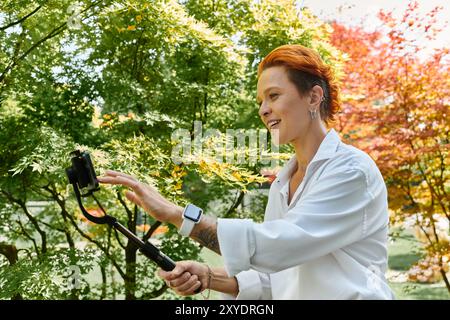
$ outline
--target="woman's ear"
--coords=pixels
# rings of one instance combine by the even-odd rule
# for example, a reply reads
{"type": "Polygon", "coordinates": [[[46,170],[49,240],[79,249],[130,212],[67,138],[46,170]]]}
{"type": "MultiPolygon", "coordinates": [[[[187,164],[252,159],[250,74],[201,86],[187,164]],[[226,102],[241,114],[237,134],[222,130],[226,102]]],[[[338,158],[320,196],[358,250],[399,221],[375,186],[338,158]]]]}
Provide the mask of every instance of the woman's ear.
{"type": "Polygon", "coordinates": [[[310,105],[313,106],[318,107],[323,100],[322,99],[324,96],[323,89],[318,85],[316,85],[311,89],[310,94],[310,105]]]}

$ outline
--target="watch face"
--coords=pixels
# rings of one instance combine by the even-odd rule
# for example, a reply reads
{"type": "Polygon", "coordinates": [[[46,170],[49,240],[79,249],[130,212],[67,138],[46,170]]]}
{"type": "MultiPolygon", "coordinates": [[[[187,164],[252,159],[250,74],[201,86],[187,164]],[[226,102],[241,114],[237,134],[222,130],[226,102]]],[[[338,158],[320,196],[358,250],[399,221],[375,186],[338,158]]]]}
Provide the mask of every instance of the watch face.
{"type": "Polygon", "coordinates": [[[186,207],[186,209],[184,213],[184,217],[189,219],[195,222],[198,222],[201,216],[202,212],[203,211],[199,208],[190,204],[186,207]]]}

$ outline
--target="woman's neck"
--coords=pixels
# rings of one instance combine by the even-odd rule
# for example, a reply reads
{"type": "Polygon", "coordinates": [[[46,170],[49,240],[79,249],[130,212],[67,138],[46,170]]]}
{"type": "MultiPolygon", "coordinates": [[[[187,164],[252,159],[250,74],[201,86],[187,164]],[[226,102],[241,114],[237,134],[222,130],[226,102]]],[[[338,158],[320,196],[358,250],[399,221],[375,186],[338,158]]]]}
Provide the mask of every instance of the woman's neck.
{"type": "Polygon", "coordinates": [[[297,168],[296,172],[304,173],[308,165],[316,153],[320,145],[327,134],[327,130],[325,126],[321,121],[313,124],[315,125],[311,125],[306,134],[299,138],[291,142],[295,150],[296,157],[297,161],[297,168]]]}

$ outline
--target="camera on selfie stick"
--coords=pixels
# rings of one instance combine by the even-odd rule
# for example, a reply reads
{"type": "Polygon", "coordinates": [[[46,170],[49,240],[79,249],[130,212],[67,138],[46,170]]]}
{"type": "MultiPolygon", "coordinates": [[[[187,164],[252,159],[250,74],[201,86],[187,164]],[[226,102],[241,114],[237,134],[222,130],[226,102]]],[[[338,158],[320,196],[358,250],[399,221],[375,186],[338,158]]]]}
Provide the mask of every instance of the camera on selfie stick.
{"type": "Polygon", "coordinates": [[[175,262],[163,253],[154,245],[147,241],[145,242],[138,237],[119,222],[114,217],[107,215],[105,211],[95,197],[93,193],[99,190],[99,184],[89,153],[77,150],[71,153],[72,156],[71,161],[73,165],[65,170],[69,181],[72,185],[80,208],[84,216],[90,221],[97,224],[107,224],[113,227],[132,241],[145,256],[153,261],[165,271],[172,271],[175,267],[175,262]],[[101,217],[97,217],[89,214],[83,206],[81,198],[91,196],[92,196],[99,206],[105,215],[101,217]],[[83,195],[80,190],[85,190],[83,195]]]}

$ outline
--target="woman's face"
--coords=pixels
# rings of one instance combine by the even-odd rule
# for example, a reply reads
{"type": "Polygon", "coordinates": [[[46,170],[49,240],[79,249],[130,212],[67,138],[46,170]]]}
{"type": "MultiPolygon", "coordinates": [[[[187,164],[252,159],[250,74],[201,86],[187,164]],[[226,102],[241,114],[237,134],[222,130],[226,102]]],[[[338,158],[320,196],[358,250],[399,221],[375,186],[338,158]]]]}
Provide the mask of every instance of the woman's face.
{"type": "Polygon", "coordinates": [[[285,67],[281,66],[276,66],[264,70],[260,75],[257,86],[257,101],[260,105],[259,114],[263,122],[271,133],[273,143],[279,145],[289,143],[300,137],[304,137],[310,124],[309,110],[311,98],[309,95],[301,96],[295,86],[289,79],[285,67]]]}

